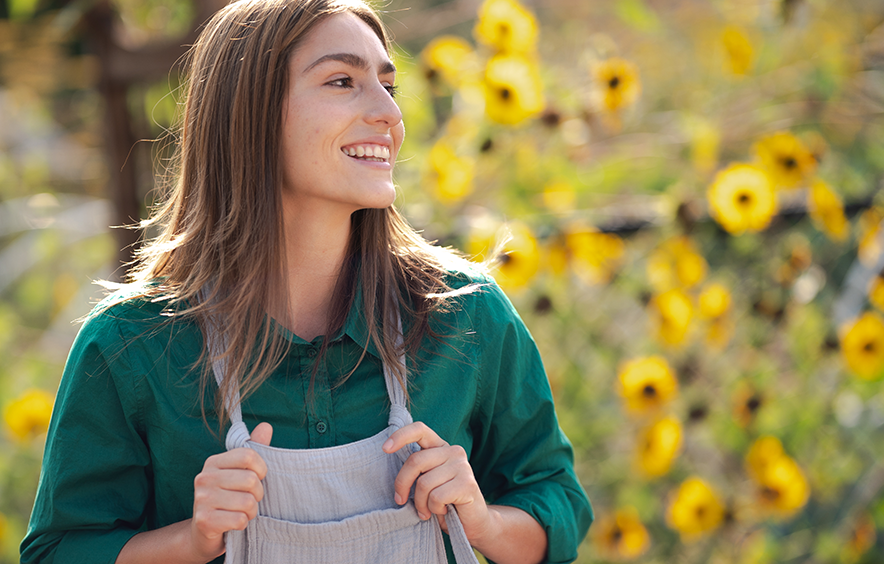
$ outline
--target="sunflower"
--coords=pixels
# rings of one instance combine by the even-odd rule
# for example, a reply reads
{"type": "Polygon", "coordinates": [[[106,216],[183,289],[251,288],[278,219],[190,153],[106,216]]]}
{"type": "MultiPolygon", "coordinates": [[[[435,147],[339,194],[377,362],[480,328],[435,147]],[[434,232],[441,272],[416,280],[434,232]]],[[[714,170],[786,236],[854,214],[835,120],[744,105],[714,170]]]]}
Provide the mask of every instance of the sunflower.
{"type": "Polygon", "coordinates": [[[809,496],[809,487],[806,477],[796,462],[784,452],[781,442],[774,436],[765,436],[756,440],[750,448],[746,456],[746,466],[748,472],[758,486],[758,495],[759,505],[764,512],[772,513],[781,517],[787,517],[805,505],[809,496]]]}
{"type": "Polygon", "coordinates": [[[817,167],[817,162],[814,156],[798,138],[789,132],[778,132],[764,137],[755,144],[754,150],[761,162],[771,175],[776,185],[783,188],[792,188],[801,184],[813,176],[817,167]]]}
{"type": "Polygon", "coordinates": [[[449,204],[458,202],[471,193],[475,167],[475,161],[468,157],[458,155],[451,142],[444,138],[438,141],[432,148],[429,155],[429,161],[433,183],[436,189],[436,196],[441,202],[449,204]]]}
{"type": "Polygon", "coordinates": [[[884,273],[880,273],[872,279],[869,288],[869,293],[868,295],[870,303],[880,311],[884,312],[884,273]]]}
{"type": "Polygon", "coordinates": [[[486,45],[499,52],[508,53],[530,53],[535,49],[538,33],[538,26],[534,15],[518,2],[514,0],[486,0],[479,8],[477,24],[474,29],[474,34],[479,42],[486,45]]]}
{"type": "Polygon", "coordinates": [[[421,58],[428,71],[428,76],[441,76],[444,81],[455,87],[461,84],[465,75],[477,68],[476,56],[471,46],[463,39],[456,36],[445,35],[433,39],[422,51],[421,58]]]}
{"type": "Polygon", "coordinates": [[[689,297],[681,289],[672,289],[653,297],[650,303],[652,315],[655,324],[657,337],[665,344],[675,346],[681,345],[687,336],[693,316],[693,305],[689,297]]]}
{"type": "Polygon", "coordinates": [[[48,428],[53,406],[53,396],[45,391],[37,389],[29,389],[5,407],[4,418],[8,428],[16,439],[23,441],[44,433],[48,428]]]}
{"type": "Polygon", "coordinates": [[[682,427],[679,421],[674,417],[670,416],[660,420],[641,431],[638,441],[636,457],[638,466],[643,474],[650,477],[658,477],[664,475],[668,472],[682,445],[682,427]]]}
{"type": "Polygon", "coordinates": [[[564,241],[570,263],[575,274],[583,281],[590,284],[603,284],[609,282],[622,263],[625,252],[625,246],[622,239],[615,234],[603,233],[589,227],[573,227],[565,234],[564,241]]]}
{"type": "Polygon", "coordinates": [[[624,362],[619,371],[619,393],[625,399],[627,408],[632,412],[641,413],[652,411],[671,401],[676,396],[678,389],[678,383],[669,365],[665,359],[659,356],[651,356],[631,360],[624,362]]]}
{"type": "Polygon", "coordinates": [[[844,213],[844,207],[841,199],[824,181],[817,179],[812,184],[808,194],[808,208],[814,224],[829,237],[835,241],[843,241],[847,236],[849,229],[849,225],[844,213]]]}
{"type": "MultiPolygon", "coordinates": [[[[499,254],[495,257],[489,257],[497,260],[495,278],[504,290],[521,290],[529,284],[538,270],[540,259],[538,242],[529,228],[522,223],[513,223],[508,226],[509,238],[499,250],[499,254]]],[[[487,232],[479,232],[472,235],[467,243],[467,252],[478,260],[488,260],[488,254],[497,250],[495,243],[495,236],[487,232]]]]}
{"type": "Polygon", "coordinates": [[[593,95],[597,105],[610,112],[616,112],[635,103],[641,91],[641,84],[637,67],[632,62],[619,58],[614,57],[594,64],[591,69],[594,84],[593,95]]]}
{"type": "Polygon", "coordinates": [[[647,272],[650,283],[658,291],[664,291],[674,288],[689,288],[699,283],[705,278],[708,267],[706,260],[698,253],[693,243],[688,237],[681,236],[668,239],[652,252],[648,259],[647,266],[647,272]]]}
{"type": "Polygon", "coordinates": [[[884,321],[878,314],[871,312],[866,312],[852,324],[842,329],[841,351],[849,370],[861,378],[870,380],[878,378],[884,370],[884,321]]]}
{"type": "Polygon", "coordinates": [[[732,301],[730,293],[726,287],[719,283],[711,283],[703,289],[698,298],[699,310],[700,315],[707,319],[714,319],[722,317],[730,311],[732,301]]]}
{"type": "Polygon", "coordinates": [[[722,33],[721,40],[726,53],[729,70],[736,75],[745,75],[751,68],[754,57],[754,49],[746,34],[740,29],[734,26],[727,26],[722,33]]]}
{"type": "Polygon", "coordinates": [[[682,483],[671,499],[666,516],[667,524],[672,528],[678,531],[683,541],[690,541],[695,540],[713,531],[719,527],[725,516],[725,507],[707,483],[696,477],[690,477],[682,483]]]}
{"type": "Polygon", "coordinates": [[[752,423],[765,402],[764,396],[752,387],[747,385],[742,385],[735,393],[733,397],[733,414],[738,424],[742,427],[747,427],[752,423]]]}
{"type": "Polygon", "coordinates": [[[485,71],[485,113],[490,120],[507,125],[514,125],[534,116],[543,110],[544,103],[540,76],[535,64],[528,58],[518,55],[497,55],[488,61],[485,71]]]}
{"type": "Polygon", "coordinates": [[[735,235],[748,231],[756,232],[766,229],[777,209],[776,197],[769,177],[761,168],[748,164],[735,163],[717,174],[707,193],[711,214],[718,223],[728,232],[735,235]]]}
{"type": "Polygon", "coordinates": [[[550,210],[557,213],[569,212],[573,210],[576,202],[576,192],[572,184],[563,180],[558,180],[547,183],[544,187],[542,194],[542,203],[550,210]]]}
{"type": "Polygon", "coordinates": [[[594,526],[593,539],[599,551],[607,560],[630,560],[642,555],[648,549],[650,542],[650,537],[637,512],[633,507],[624,507],[614,512],[613,516],[607,515],[602,516],[594,526]]]}

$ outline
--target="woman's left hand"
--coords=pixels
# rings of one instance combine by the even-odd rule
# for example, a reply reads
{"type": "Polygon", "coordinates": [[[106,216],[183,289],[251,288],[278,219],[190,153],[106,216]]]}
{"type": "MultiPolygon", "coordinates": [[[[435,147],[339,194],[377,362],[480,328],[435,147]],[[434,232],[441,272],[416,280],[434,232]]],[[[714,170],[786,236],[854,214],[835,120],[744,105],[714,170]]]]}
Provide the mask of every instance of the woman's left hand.
{"type": "Polygon", "coordinates": [[[455,505],[467,537],[474,546],[484,538],[492,534],[492,520],[484,498],[476,481],[465,451],[460,445],[449,445],[424,423],[414,422],[394,432],[383,446],[384,452],[393,453],[410,443],[416,443],[423,449],[409,456],[395,479],[395,502],[400,505],[407,502],[413,484],[415,483],[414,504],[421,519],[429,519],[432,513],[439,516],[440,525],[447,532],[444,516],[447,512],[446,503],[455,505]]]}

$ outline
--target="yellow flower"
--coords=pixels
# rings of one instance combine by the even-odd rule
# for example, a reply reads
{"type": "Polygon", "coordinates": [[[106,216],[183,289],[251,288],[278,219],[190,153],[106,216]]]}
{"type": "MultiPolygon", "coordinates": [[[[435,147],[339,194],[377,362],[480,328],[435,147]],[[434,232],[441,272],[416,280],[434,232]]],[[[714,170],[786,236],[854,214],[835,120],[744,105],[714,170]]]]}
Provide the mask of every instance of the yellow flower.
{"type": "Polygon", "coordinates": [[[655,296],[650,303],[653,318],[655,322],[657,336],[663,343],[674,346],[680,345],[686,338],[693,315],[693,306],[690,299],[682,290],[672,289],[655,296]]]}
{"type": "Polygon", "coordinates": [[[792,514],[805,505],[809,496],[809,486],[804,474],[794,460],[785,454],[781,442],[774,436],[765,436],[756,440],[750,448],[746,456],[747,471],[759,487],[759,505],[765,511],[784,517],[792,514]]]}
{"type": "Polygon", "coordinates": [[[614,57],[597,63],[592,66],[591,73],[593,77],[594,85],[593,93],[597,105],[611,112],[616,112],[635,103],[641,91],[641,84],[637,67],[632,63],[626,60],[614,57]]]}
{"type": "Polygon", "coordinates": [[[723,32],[721,39],[724,46],[727,57],[729,68],[734,75],[745,75],[751,68],[753,62],[754,52],[753,48],[746,34],[739,28],[732,26],[727,26],[723,32]]]}
{"type": "Polygon", "coordinates": [[[650,356],[627,361],[622,364],[619,373],[619,393],[625,399],[627,407],[630,411],[641,413],[652,411],[669,402],[676,396],[678,389],[678,383],[669,365],[665,359],[659,356],[650,356]]]}
{"type": "Polygon", "coordinates": [[[759,487],[759,503],[762,509],[781,517],[786,517],[791,515],[806,504],[809,497],[809,485],[804,474],[796,462],[789,456],[783,455],[770,463],[761,477],[757,480],[759,487]]]}
{"type": "Polygon", "coordinates": [[[884,276],[880,273],[872,279],[869,290],[869,302],[880,311],[884,312],[884,276]]]}
{"type": "Polygon", "coordinates": [[[851,325],[842,329],[841,349],[844,359],[850,371],[862,378],[871,380],[879,377],[884,369],[884,320],[878,315],[872,312],[866,312],[851,325]]]}
{"type": "Polygon", "coordinates": [[[697,284],[705,278],[708,266],[704,258],[697,251],[691,240],[683,236],[669,239],[662,243],[649,257],[647,265],[647,271],[650,283],[658,292],[681,287],[688,288],[697,284]]]}
{"type": "Polygon", "coordinates": [[[538,27],[534,15],[518,2],[514,0],[486,0],[479,8],[477,24],[473,31],[478,41],[500,52],[531,53],[537,44],[538,27]]]}
{"type": "Polygon", "coordinates": [[[698,299],[700,315],[708,319],[720,318],[728,313],[731,307],[731,297],[730,293],[726,287],[719,283],[711,283],[703,289],[698,299]]]}
{"type": "Polygon", "coordinates": [[[625,507],[616,511],[613,516],[603,515],[594,526],[593,538],[600,553],[608,560],[630,560],[642,555],[648,549],[650,542],[649,534],[640,519],[637,511],[632,507],[625,507]]]}
{"type": "Polygon", "coordinates": [[[725,516],[725,508],[713,490],[702,480],[696,477],[691,477],[684,481],[672,497],[668,508],[666,517],[668,525],[679,532],[683,541],[692,541],[718,528],[725,516]]]}
{"type": "Polygon", "coordinates": [[[782,444],[779,439],[773,436],[765,436],[756,440],[752,445],[747,453],[745,460],[747,471],[751,477],[757,481],[761,481],[763,477],[778,459],[785,456],[782,444]]]}
{"type": "Polygon", "coordinates": [[[721,140],[720,130],[710,122],[701,118],[692,117],[686,121],[685,127],[690,138],[690,148],[691,160],[696,170],[705,174],[711,172],[718,163],[721,140]]]}
{"type": "Polygon", "coordinates": [[[769,171],[777,187],[790,188],[795,187],[812,177],[817,167],[817,162],[813,155],[799,139],[789,132],[778,132],[764,137],[756,143],[754,149],[762,164],[769,171]]]}
{"type": "Polygon", "coordinates": [[[833,240],[842,241],[846,238],[849,228],[848,222],[845,216],[842,200],[824,181],[818,179],[813,182],[808,193],[808,208],[812,219],[817,227],[833,240]]]}
{"type": "Polygon", "coordinates": [[[465,75],[475,71],[478,64],[472,47],[463,39],[456,36],[445,35],[433,39],[424,49],[421,54],[421,58],[426,66],[432,73],[440,75],[447,83],[455,87],[461,84],[465,75]]]}
{"type": "Polygon", "coordinates": [[[860,231],[858,249],[858,255],[863,264],[870,266],[875,264],[882,251],[881,232],[881,225],[884,220],[884,214],[880,208],[876,207],[872,207],[862,213],[859,219],[859,229],[860,231]]]}
{"type": "Polygon", "coordinates": [[[746,231],[761,231],[767,227],[776,211],[777,207],[775,194],[771,183],[766,173],[761,169],[753,165],[737,163],[718,173],[707,193],[711,214],[718,223],[728,232],[735,235],[741,234],[746,231]]]}
{"type": "Polygon", "coordinates": [[[485,113],[490,120],[507,125],[514,125],[534,116],[543,110],[544,104],[541,81],[535,64],[527,58],[519,55],[497,55],[488,62],[485,71],[485,113]]]}
{"type": "Polygon", "coordinates": [[[682,445],[682,427],[679,421],[671,416],[660,420],[643,430],[638,441],[637,460],[639,467],[644,474],[651,477],[662,476],[668,472],[682,445]]]}
{"type": "Polygon", "coordinates": [[[757,391],[753,388],[747,385],[743,385],[735,392],[733,400],[733,414],[738,424],[743,427],[746,427],[753,422],[758,412],[764,404],[764,397],[757,391]]]}
{"type": "Polygon", "coordinates": [[[565,246],[575,275],[583,281],[590,284],[603,284],[608,282],[620,266],[625,253],[625,246],[621,238],[614,234],[602,233],[590,227],[574,227],[565,234],[565,246]]]}
{"type": "Polygon", "coordinates": [[[6,516],[2,513],[0,513],[0,550],[4,547],[6,543],[6,539],[8,535],[8,520],[6,516]]]}
{"type": "Polygon", "coordinates": [[[53,396],[45,391],[37,389],[31,389],[26,391],[18,398],[9,404],[4,411],[4,419],[9,429],[18,440],[26,440],[41,434],[47,430],[52,412],[53,396]]]}
{"type": "Polygon", "coordinates": [[[471,193],[475,166],[475,161],[471,158],[458,155],[452,145],[447,139],[442,138],[432,148],[429,155],[429,161],[438,199],[444,203],[450,204],[458,202],[471,193]]]}
{"type": "MultiPolygon", "coordinates": [[[[509,226],[509,238],[503,246],[496,258],[498,262],[495,274],[495,278],[501,287],[506,290],[518,290],[527,286],[539,269],[539,249],[537,241],[528,227],[519,223],[513,223],[509,226]]],[[[470,238],[467,245],[467,252],[478,260],[486,260],[486,255],[494,251],[494,237],[487,234],[479,234],[470,238]]]]}

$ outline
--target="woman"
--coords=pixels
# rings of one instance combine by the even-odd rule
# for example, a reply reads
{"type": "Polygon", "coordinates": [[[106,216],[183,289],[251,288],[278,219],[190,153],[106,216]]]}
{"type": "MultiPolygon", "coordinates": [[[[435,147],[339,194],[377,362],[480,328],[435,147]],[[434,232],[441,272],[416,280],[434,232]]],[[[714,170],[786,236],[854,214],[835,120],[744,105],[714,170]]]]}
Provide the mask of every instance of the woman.
{"type": "MultiPolygon", "coordinates": [[[[46,445],[43,472],[28,534],[22,544],[22,562],[221,562],[226,549],[230,562],[291,558],[340,560],[342,553],[373,561],[347,534],[332,533],[311,545],[288,527],[306,527],[306,535],[365,514],[389,516],[421,534],[377,538],[374,545],[403,547],[425,532],[429,550],[415,540],[414,555],[436,550],[462,561],[466,541],[493,562],[573,561],[592,514],[574,474],[570,446],[558,428],[549,389],[534,343],[515,311],[491,279],[447,250],[434,247],[415,234],[391,206],[396,194],[391,172],[404,135],[387,38],[377,15],[359,0],[242,0],[223,9],[207,25],[189,58],[189,91],[180,140],[178,179],[164,206],[149,223],[160,226],[160,235],[142,248],[129,282],[95,310],[79,332],[62,379],[46,445]],[[356,450],[390,478],[365,482],[370,471],[353,471],[343,480],[336,472],[354,459],[356,450]],[[278,525],[298,543],[277,549],[270,530],[278,525]],[[451,533],[453,548],[443,549],[439,527],[451,533]],[[304,470],[322,457],[322,471],[304,470]],[[337,511],[356,497],[356,508],[337,511]]],[[[387,561],[412,559],[381,551],[387,561]]]]}

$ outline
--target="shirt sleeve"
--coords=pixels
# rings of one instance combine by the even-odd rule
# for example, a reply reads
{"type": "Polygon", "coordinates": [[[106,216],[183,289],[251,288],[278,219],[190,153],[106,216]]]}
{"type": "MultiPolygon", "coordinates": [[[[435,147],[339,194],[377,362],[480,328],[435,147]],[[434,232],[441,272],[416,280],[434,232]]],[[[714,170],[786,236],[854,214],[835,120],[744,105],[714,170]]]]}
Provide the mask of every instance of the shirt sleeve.
{"type": "Polygon", "coordinates": [[[117,320],[106,311],[87,319],[75,340],[62,377],[48,431],[40,480],[28,531],[21,545],[21,563],[113,564],[125,543],[143,527],[150,496],[150,455],[139,429],[137,381],[133,381],[124,339],[117,320]]]}
{"type": "Polygon", "coordinates": [[[495,283],[485,287],[477,309],[475,323],[481,358],[482,379],[479,390],[479,408],[475,415],[474,447],[470,459],[480,487],[490,503],[512,506],[524,510],[539,522],[548,535],[547,563],[569,563],[577,558],[577,549],[594,518],[590,503],[575,474],[571,444],[559,427],[549,384],[535,342],[508,299],[495,283]]]}

